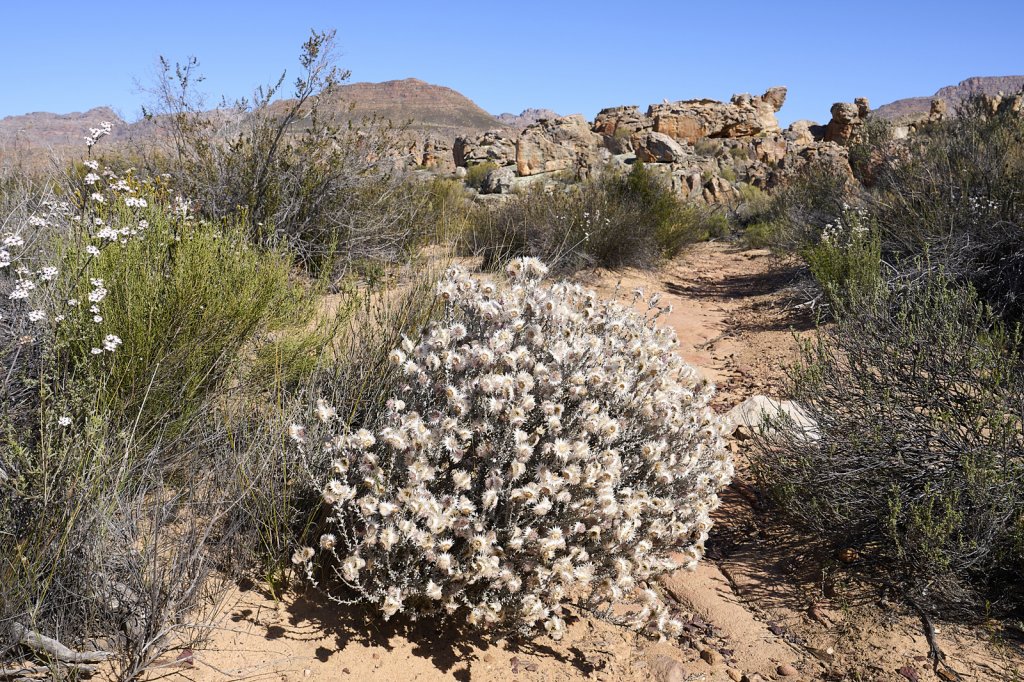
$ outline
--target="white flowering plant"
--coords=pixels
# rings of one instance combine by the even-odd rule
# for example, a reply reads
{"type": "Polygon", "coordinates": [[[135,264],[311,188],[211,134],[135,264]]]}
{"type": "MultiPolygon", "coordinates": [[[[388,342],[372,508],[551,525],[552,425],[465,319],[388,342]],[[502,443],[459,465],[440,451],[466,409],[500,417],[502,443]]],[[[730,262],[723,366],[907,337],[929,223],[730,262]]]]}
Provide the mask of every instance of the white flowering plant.
{"type": "Polygon", "coordinates": [[[354,429],[343,423],[332,406],[321,399],[309,424],[292,424],[289,436],[309,460],[327,458],[332,468],[322,487],[323,527],[316,547],[298,547],[292,561],[339,604],[370,603],[387,619],[399,613],[452,615],[480,627],[541,628],[558,638],[565,628],[565,605],[571,602],[641,629],[672,635],[682,628],[654,588],[654,578],[700,560],[720,491],[734,472],[715,413],[708,407],[714,388],[675,353],[675,332],[656,323],[664,310],[653,296],[644,314],[620,302],[604,301],[575,283],[544,283],[545,265],[533,258],[511,260],[502,285],[453,267],[437,286],[444,312],[417,340],[405,339],[389,358],[403,378],[381,422],[354,429]]]}

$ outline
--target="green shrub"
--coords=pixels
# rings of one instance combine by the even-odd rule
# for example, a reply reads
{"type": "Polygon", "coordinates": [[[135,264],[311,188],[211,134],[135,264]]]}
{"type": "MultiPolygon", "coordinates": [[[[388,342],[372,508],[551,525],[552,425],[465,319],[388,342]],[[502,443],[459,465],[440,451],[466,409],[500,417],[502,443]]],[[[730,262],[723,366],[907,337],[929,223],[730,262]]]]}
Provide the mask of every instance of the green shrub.
{"type": "Polygon", "coordinates": [[[953,278],[972,283],[982,297],[1000,313],[1018,321],[1024,314],[1024,117],[1005,106],[993,112],[983,100],[967,101],[956,117],[927,126],[923,132],[892,148],[876,174],[875,186],[866,203],[872,219],[879,229],[885,253],[909,263],[918,255],[927,252],[930,259],[943,265],[953,278]]]}
{"type": "Polygon", "coordinates": [[[487,161],[469,166],[464,181],[467,186],[480,191],[488,174],[492,171],[497,169],[498,165],[494,162],[487,161]]]}
{"type": "Polygon", "coordinates": [[[196,59],[173,66],[161,57],[162,68],[155,90],[157,100],[146,118],[163,132],[158,145],[139,149],[152,176],[167,172],[176,190],[192,200],[200,216],[214,221],[243,219],[252,240],[263,246],[287,246],[300,264],[318,277],[322,272],[346,273],[354,263],[367,260],[398,262],[423,236],[418,193],[410,191],[407,172],[394,157],[394,150],[401,147],[406,127],[375,117],[355,119],[343,108],[328,105],[337,100],[337,86],[351,75],[334,64],[334,32],[313,32],[301,48],[299,76],[291,99],[280,100],[284,77],[255,91],[251,100],[244,99],[209,112],[194,87],[201,80],[196,59]]]}
{"type": "Polygon", "coordinates": [[[868,570],[863,576],[899,590],[912,604],[943,614],[1001,612],[1024,605],[1024,591],[1018,577],[1024,572],[1024,430],[1024,363],[1020,354],[1021,335],[1003,328],[973,293],[921,264],[922,277],[888,291],[879,289],[850,299],[838,321],[804,346],[801,361],[789,372],[789,393],[817,424],[812,434],[779,420],[758,435],[753,471],[780,513],[833,546],[854,549],[868,570]]]}
{"type": "Polygon", "coordinates": [[[307,318],[311,312],[309,290],[291,277],[291,259],[281,253],[261,249],[248,242],[244,223],[217,225],[174,217],[165,207],[155,206],[146,213],[149,223],[144,237],[110,245],[94,258],[84,251],[85,243],[68,244],[63,270],[79,274],[67,290],[67,297],[86,302],[98,279],[109,293],[102,306],[102,322],[90,325],[91,312],[82,304],[68,313],[72,335],[59,338],[72,373],[100,372],[100,394],[115,412],[134,415],[143,430],[167,426],[190,416],[239,359],[242,348],[258,334],[307,318]],[[99,363],[92,353],[109,333],[119,336],[124,346],[99,363]]]}
{"type": "Polygon", "coordinates": [[[778,240],[778,235],[780,231],[780,227],[777,223],[770,221],[758,222],[748,225],[744,230],[742,234],[742,241],[748,248],[755,249],[762,249],[774,247],[778,240]]]}
{"type": "Polygon", "coordinates": [[[726,233],[728,229],[726,218],[707,209],[686,203],[659,177],[642,163],[635,163],[627,175],[608,171],[597,178],[552,191],[537,187],[495,208],[482,211],[477,218],[475,227],[464,243],[470,252],[483,254],[487,267],[499,267],[513,257],[532,254],[562,271],[597,265],[608,267],[632,266],[649,267],[674,256],[688,244],[726,233]]]}
{"type": "Polygon", "coordinates": [[[842,306],[845,302],[869,294],[881,285],[881,250],[877,233],[862,224],[863,219],[856,212],[848,210],[832,224],[827,225],[818,243],[804,248],[801,254],[808,265],[811,273],[831,305],[842,306]]]}

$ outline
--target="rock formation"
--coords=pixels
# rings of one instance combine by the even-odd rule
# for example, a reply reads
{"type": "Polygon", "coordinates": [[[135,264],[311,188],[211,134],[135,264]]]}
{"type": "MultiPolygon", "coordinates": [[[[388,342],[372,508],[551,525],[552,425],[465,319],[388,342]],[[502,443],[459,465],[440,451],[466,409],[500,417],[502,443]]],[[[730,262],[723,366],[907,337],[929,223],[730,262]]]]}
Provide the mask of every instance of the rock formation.
{"type": "Polygon", "coordinates": [[[738,197],[745,185],[768,190],[783,183],[806,164],[826,164],[838,172],[851,175],[846,146],[854,142],[870,110],[867,100],[835,104],[831,122],[825,127],[809,121],[798,121],[782,132],[775,116],[785,102],[787,88],[773,87],[760,95],[736,94],[728,103],[709,99],[668,102],[652,105],[645,112],[635,105],[611,107],[600,111],[591,125],[580,114],[539,120],[517,133],[507,129],[456,138],[452,151],[457,170],[489,161],[500,166],[487,174],[481,186],[481,194],[505,194],[556,172],[567,172],[582,179],[606,162],[625,168],[637,161],[644,162],[672,188],[689,199],[711,203],[729,202],[738,197]]]}
{"type": "Polygon", "coordinates": [[[577,172],[581,169],[589,169],[597,159],[601,137],[591,131],[591,126],[582,115],[576,114],[534,124],[527,127],[520,136],[516,146],[516,165],[519,176],[529,176],[539,173],[569,170],[577,172]]]}
{"type": "Polygon", "coordinates": [[[839,102],[833,104],[831,110],[832,118],[826,127],[824,141],[836,143],[847,147],[860,141],[862,127],[866,122],[870,109],[868,102],[865,98],[858,98],[853,103],[839,102]]]}
{"type": "Polygon", "coordinates": [[[649,106],[647,117],[653,121],[653,131],[667,134],[676,139],[693,143],[702,138],[725,138],[748,137],[765,132],[775,132],[779,130],[775,114],[781,107],[786,97],[786,88],[776,87],[770,89],[760,96],[741,94],[734,95],[729,103],[712,100],[689,100],[649,106]]]}
{"type": "Polygon", "coordinates": [[[453,150],[454,162],[456,166],[466,167],[492,161],[499,166],[511,165],[516,163],[516,138],[501,130],[492,130],[473,136],[461,136],[456,138],[453,144],[453,150]]]}
{"type": "Polygon", "coordinates": [[[682,163],[693,156],[692,148],[688,149],[668,135],[651,131],[636,134],[630,139],[631,145],[635,151],[637,159],[646,163],[682,163]]]}

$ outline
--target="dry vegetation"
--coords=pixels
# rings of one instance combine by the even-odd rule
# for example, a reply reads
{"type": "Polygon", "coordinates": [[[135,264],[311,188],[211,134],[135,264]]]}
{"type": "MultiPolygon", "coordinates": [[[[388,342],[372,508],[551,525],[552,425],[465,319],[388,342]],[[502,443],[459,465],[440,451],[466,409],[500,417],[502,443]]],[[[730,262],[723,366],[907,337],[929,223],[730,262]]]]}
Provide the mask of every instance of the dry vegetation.
{"type": "MultiPolygon", "coordinates": [[[[0,678],[140,677],[207,642],[239,582],[293,605],[301,592],[325,622],[405,634],[437,627],[496,677],[483,652],[490,642],[518,675],[520,647],[557,651],[579,673],[670,677],[687,643],[715,675],[747,664],[786,677],[792,660],[807,675],[861,680],[874,674],[838,644],[825,665],[806,626],[799,637],[752,613],[807,611],[743,592],[770,557],[806,570],[772,577],[786,594],[813,592],[809,606],[881,595],[896,611],[920,620],[927,644],[930,665],[896,669],[906,679],[955,673],[935,623],[988,623],[1006,653],[997,669],[1016,675],[1024,567],[1024,366],[1021,361],[1022,118],[973,106],[897,146],[882,131],[857,151],[859,184],[812,167],[771,197],[752,195],[726,214],[684,203],[643,167],[513,197],[496,208],[472,204],[461,182],[419,177],[388,160],[402,129],[378,118],[335,120],[321,106],[348,76],[334,66],[331,33],[313,33],[301,52],[302,72],[288,107],[273,104],[284,78],[225,111],[208,112],[194,96],[195,63],[165,67],[151,115],[161,144],[104,153],[105,127],[93,129],[82,159],[47,176],[9,170],[0,187],[0,678]],[[809,431],[778,413],[745,433],[738,483],[728,486],[733,469],[711,382],[688,364],[734,368],[746,356],[746,384],[718,375],[730,403],[757,392],[786,391],[815,423],[809,431]],[[680,282],[675,269],[697,242],[729,238],[773,247],[779,260],[753,274],[729,269],[767,255],[703,250],[723,272],[680,282]],[[696,320],[640,292],[621,305],[607,282],[619,277],[702,307],[696,320]],[[601,298],[574,283],[543,283],[540,258],[562,277],[593,278],[601,298]],[[713,317],[740,297],[760,297],[739,319],[713,317]],[[596,644],[594,635],[628,643],[620,661],[596,644]],[[816,326],[796,352],[777,339],[816,326]],[[744,595],[740,606],[708,596],[720,588],[744,595]],[[712,560],[692,575],[678,572],[706,552],[712,560]],[[475,276],[447,268],[455,259],[483,270],[475,276]],[[712,355],[733,336],[729,360],[712,355]]],[[[850,606],[846,634],[878,614],[850,606]]],[[[969,646],[971,671],[987,670],[969,646]]]]}

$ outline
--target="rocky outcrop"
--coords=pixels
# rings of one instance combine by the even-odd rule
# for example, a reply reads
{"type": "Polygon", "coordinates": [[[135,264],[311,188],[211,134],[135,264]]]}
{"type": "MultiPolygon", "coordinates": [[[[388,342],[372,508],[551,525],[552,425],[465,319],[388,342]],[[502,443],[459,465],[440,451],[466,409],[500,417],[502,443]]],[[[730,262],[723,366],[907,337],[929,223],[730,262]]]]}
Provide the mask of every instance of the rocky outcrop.
{"type": "Polygon", "coordinates": [[[606,108],[599,112],[592,127],[592,131],[602,136],[604,145],[614,154],[631,153],[633,149],[632,138],[639,133],[651,130],[654,123],[634,105],[606,108]]]}
{"type": "Polygon", "coordinates": [[[516,175],[514,166],[506,166],[494,169],[488,172],[482,183],[480,191],[484,194],[505,194],[511,191],[516,175]]]}
{"type": "Polygon", "coordinates": [[[449,140],[444,138],[431,136],[424,141],[420,165],[425,168],[447,173],[454,171],[455,166],[454,162],[452,144],[449,140]]]}
{"type": "Polygon", "coordinates": [[[586,174],[596,161],[601,137],[591,131],[591,126],[582,115],[576,114],[534,124],[526,128],[521,135],[516,146],[516,163],[518,174],[523,177],[546,172],[570,170],[578,174],[586,174]]]}
{"type": "Polygon", "coordinates": [[[541,121],[554,119],[559,117],[559,114],[549,109],[543,109],[529,108],[524,110],[519,114],[503,113],[495,117],[497,121],[516,130],[521,130],[530,125],[541,121]]]}
{"type": "Polygon", "coordinates": [[[492,130],[473,136],[461,136],[456,138],[453,145],[454,165],[462,167],[467,167],[487,162],[493,162],[500,166],[516,164],[516,139],[504,131],[492,130]]]}
{"type": "Polygon", "coordinates": [[[767,132],[777,132],[779,128],[775,114],[781,107],[786,97],[786,89],[781,87],[768,89],[763,95],[736,94],[728,103],[708,99],[683,101],[654,105],[648,109],[647,117],[652,120],[654,131],[666,134],[678,140],[693,143],[702,138],[727,138],[748,137],[767,132]]]}
{"type": "Polygon", "coordinates": [[[833,104],[831,108],[832,118],[826,127],[824,141],[836,143],[845,146],[849,146],[860,141],[862,129],[870,112],[868,100],[864,98],[858,98],[853,103],[839,102],[833,104]]]}
{"type": "Polygon", "coordinates": [[[560,172],[568,171],[578,178],[587,177],[595,168],[613,167],[623,171],[636,161],[644,162],[674,190],[691,200],[723,204],[743,196],[745,186],[769,190],[786,182],[808,164],[823,164],[851,178],[846,145],[853,143],[870,111],[867,99],[835,104],[830,125],[822,126],[810,121],[800,121],[781,131],[776,116],[786,100],[786,89],[778,86],[759,95],[737,94],[728,102],[706,99],[652,104],[645,113],[638,106],[618,106],[601,110],[591,125],[580,114],[541,120],[525,128],[514,142],[509,131],[496,131],[457,139],[452,152],[459,167],[490,161],[500,165],[485,177],[480,190],[483,195],[506,194],[527,183],[553,183],[560,172]]]}
{"type": "Polygon", "coordinates": [[[684,145],[665,134],[650,131],[646,131],[635,135],[631,139],[631,145],[635,151],[637,160],[647,163],[683,163],[693,156],[692,148],[687,149],[684,145]]]}

